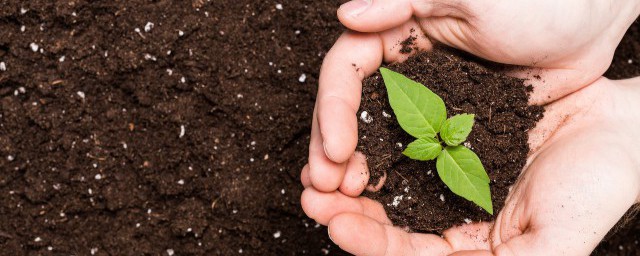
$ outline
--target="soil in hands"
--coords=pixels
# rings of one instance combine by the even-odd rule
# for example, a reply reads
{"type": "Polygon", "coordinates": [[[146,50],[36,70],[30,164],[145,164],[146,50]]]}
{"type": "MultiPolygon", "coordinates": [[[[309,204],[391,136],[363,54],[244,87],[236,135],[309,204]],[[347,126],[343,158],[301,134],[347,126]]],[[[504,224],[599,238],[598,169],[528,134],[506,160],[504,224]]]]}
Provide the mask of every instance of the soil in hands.
{"type": "MultiPolygon", "coordinates": [[[[491,70],[484,64],[454,51],[439,48],[431,52],[418,54],[401,64],[393,65],[389,68],[427,86],[445,101],[449,116],[462,113],[476,114],[476,123],[465,145],[473,150],[480,158],[491,179],[491,188],[495,213],[501,209],[510,187],[516,180],[525,163],[529,149],[527,133],[543,115],[543,108],[527,105],[531,86],[526,85],[522,80],[505,76],[491,70]]],[[[359,115],[359,129],[360,143],[357,149],[368,155],[368,164],[372,175],[370,183],[375,185],[386,172],[387,180],[381,191],[366,195],[381,202],[395,225],[410,227],[412,231],[438,232],[457,224],[472,221],[486,221],[494,218],[471,202],[452,193],[438,177],[434,161],[416,161],[403,156],[400,152],[414,139],[401,129],[389,104],[384,84],[378,72],[365,81],[359,115]]]]}

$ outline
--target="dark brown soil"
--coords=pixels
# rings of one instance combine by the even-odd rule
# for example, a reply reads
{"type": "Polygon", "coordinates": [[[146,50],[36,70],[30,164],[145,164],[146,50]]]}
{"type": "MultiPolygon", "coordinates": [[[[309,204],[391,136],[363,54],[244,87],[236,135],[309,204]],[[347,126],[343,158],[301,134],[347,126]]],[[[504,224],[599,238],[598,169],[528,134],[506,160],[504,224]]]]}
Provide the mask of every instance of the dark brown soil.
{"type": "MultiPolygon", "coordinates": [[[[531,88],[524,85],[523,81],[497,74],[476,61],[466,59],[452,51],[436,50],[428,53],[422,53],[398,65],[393,65],[389,68],[425,85],[444,99],[449,116],[462,113],[471,113],[476,115],[476,122],[465,146],[470,147],[480,158],[491,179],[491,188],[495,213],[501,209],[508,192],[508,188],[514,183],[525,163],[528,151],[527,133],[543,115],[542,107],[528,106],[528,92],[531,88]]],[[[366,112],[374,120],[368,123],[362,117],[359,123],[360,144],[358,148],[368,156],[368,162],[372,175],[371,182],[375,184],[383,174],[387,171],[387,180],[381,192],[368,195],[382,202],[394,224],[409,227],[412,231],[439,232],[454,225],[470,221],[489,220],[493,217],[471,202],[453,194],[438,177],[435,167],[435,161],[417,161],[409,159],[401,154],[406,145],[415,139],[402,130],[392,112],[381,76],[377,74],[365,81],[360,111],[366,112]]]]}
{"type": "Polygon", "coordinates": [[[636,20],[628,30],[617,49],[616,50],[614,58],[609,69],[605,74],[605,76],[611,79],[619,79],[630,78],[640,76],[640,20],[636,20]]]}
{"type": "Polygon", "coordinates": [[[302,187],[299,183],[299,171],[306,161],[310,118],[313,107],[319,68],[324,55],[342,30],[334,14],[341,1],[307,1],[283,3],[281,11],[273,1],[78,1],[8,0],[0,8],[0,60],[7,69],[0,74],[0,255],[153,255],[229,255],[235,254],[262,255],[319,255],[337,252],[322,227],[304,216],[299,203],[302,187]]]}
{"type": "MultiPolygon", "coordinates": [[[[331,244],[324,228],[305,217],[299,205],[299,171],[306,160],[310,117],[314,102],[319,67],[326,52],[342,30],[334,12],[342,0],[283,2],[265,1],[232,0],[209,1],[83,1],[6,0],[0,8],[0,59],[6,70],[0,69],[0,255],[92,255],[157,255],[218,255],[338,255],[345,254],[331,244]]],[[[599,249],[602,254],[619,252],[618,246],[633,247],[632,237],[640,234],[638,227],[613,238],[599,249]]]]}
{"type": "Polygon", "coordinates": [[[414,35],[415,30],[412,28],[409,33],[413,34],[401,42],[400,43],[401,48],[400,48],[399,52],[404,54],[408,54],[412,52],[414,50],[415,46],[415,40],[418,38],[414,35]]]}

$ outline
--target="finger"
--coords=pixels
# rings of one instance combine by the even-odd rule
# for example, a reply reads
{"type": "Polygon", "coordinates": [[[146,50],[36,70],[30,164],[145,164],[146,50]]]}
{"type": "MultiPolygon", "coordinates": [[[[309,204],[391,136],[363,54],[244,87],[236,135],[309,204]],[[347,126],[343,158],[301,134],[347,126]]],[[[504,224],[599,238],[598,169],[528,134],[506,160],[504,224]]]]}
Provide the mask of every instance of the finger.
{"type": "Polygon", "coordinates": [[[334,162],[327,157],[323,145],[322,138],[316,116],[316,111],[314,111],[314,118],[312,122],[312,127],[309,151],[309,179],[313,187],[318,190],[325,192],[335,191],[340,185],[343,179],[346,166],[346,163],[338,163],[334,162]]]}
{"type": "Polygon", "coordinates": [[[454,19],[447,17],[431,17],[429,18],[424,18],[419,20],[419,25],[428,36],[433,40],[448,46],[468,52],[485,59],[494,60],[491,55],[486,54],[483,50],[486,47],[476,44],[476,40],[472,40],[473,36],[477,36],[477,31],[473,30],[469,23],[458,19],[454,19]]]}
{"type": "Polygon", "coordinates": [[[376,35],[367,35],[351,32],[347,32],[341,36],[326,56],[321,73],[316,107],[313,120],[309,153],[309,175],[311,182],[316,189],[326,192],[334,191],[339,188],[343,179],[347,161],[354,152],[357,142],[357,131],[356,112],[359,106],[361,90],[361,82],[364,77],[375,71],[381,62],[382,55],[380,38],[376,35]]]}
{"type": "Polygon", "coordinates": [[[387,63],[402,62],[410,57],[413,53],[417,53],[419,51],[429,51],[433,48],[433,44],[423,32],[418,24],[415,20],[412,19],[407,22],[399,26],[380,33],[380,38],[382,39],[384,54],[384,61],[387,63]]]}
{"type": "MultiPolygon", "coordinates": [[[[345,83],[337,77],[332,77],[328,83],[336,83],[352,88],[342,88],[349,90],[343,95],[327,95],[318,99],[318,121],[321,135],[323,139],[323,149],[327,158],[337,163],[346,162],[354,151],[357,144],[357,139],[358,135],[356,114],[360,99],[360,91],[356,97],[354,88],[360,90],[361,86],[345,83]]],[[[353,67],[347,68],[355,73],[353,67]]],[[[334,73],[325,69],[323,72],[329,72],[334,73]]]]}
{"type": "Polygon", "coordinates": [[[386,181],[387,177],[387,172],[383,170],[383,173],[376,184],[369,184],[366,188],[367,191],[372,192],[376,192],[380,191],[383,187],[386,181]]]}
{"type": "Polygon", "coordinates": [[[343,213],[332,218],[329,224],[329,230],[330,238],[342,249],[355,255],[448,255],[452,250],[448,243],[439,236],[428,234],[408,233],[397,227],[383,224],[370,217],[364,215],[353,213],[343,213]]]}
{"type": "MultiPolygon", "coordinates": [[[[362,89],[362,79],[376,71],[382,61],[382,44],[378,34],[364,34],[352,32],[345,32],[337,41],[324,59],[319,80],[319,85],[317,101],[317,120],[320,130],[321,140],[315,140],[322,143],[326,157],[337,163],[346,162],[354,152],[357,142],[357,127],[356,112],[359,106],[362,89]]],[[[312,163],[311,168],[313,173],[314,167],[312,163]]]]}
{"type": "Polygon", "coordinates": [[[533,105],[543,105],[554,102],[583,88],[597,81],[601,77],[597,74],[605,73],[603,69],[602,72],[592,72],[576,69],[539,69],[530,68],[526,69],[516,69],[507,73],[508,75],[520,78],[525,79],[527,84],[531,84],[534,89],[530,96],[529,103],[533,105]]]}
{"type": "Polygon", "coordinates": [[[304,187],[305,188],[309,187],[312,185],[309,173],[310,167],[309,169],[309,164],[306,164],[303,168],[301,172],[300,178],[301,182],[304,187]]]}
{"type": "Polygon", "coordinates": [[[348,162],[345,176],[339,189],[343,194],[348,196],[355,197],[359,196],[364,190],[368,183],[370,175],[367,165],[367,161],[365,156],[361,152],[356,152],[348,162]]]}
{"type": "MultiPolygon", "coordinates": [[[[536,239],[536,235],[532,233],[528,233],[511,239],[508,243],[504,243],[497,246],[493,251],[494,255],[548,255],[552,251],[551,244],[558,241],[550,237],[548,241],[543,241],[536,239]]],[[[577,251],[565,251],[564,255],[570,252],[575,255],[583,255],[575,252],[577,251]]]]}
{"type": "Polygon", "coordinates": [[[484,222],[473,223],[456,226],[444,231],[443,234],[444,239],[448,242],[455,251],[474,250],[490,250],[491,246],[489,240],[492,223],[484,222]]]}
{"type": "Polygon", "coordinates": [[[390,224],[391,222],[386,215],[384,209],[380,203],[364,197],[355,198],[347,196],[339,192],[323,193],[312,188],[308,188],[303,191],[301,198],[301,204],[304,211],[307,216],[313,219],[320,224],[327,225],[330,219],[339,214],[348,212],[362,214],[370,217],[382,223],[390,224]]]}
{"type": "Polygon", "coordinates": [[[451,254],[448,256],[492,256],[495,255],[490,252],[491,251],[483,250],[471,250],[469,251],[459,251],[451,254]]]}
{"type": "Polygon", "coordinates": [[[353,0],[342,5],[338,10],[338,18],[345,26],[353,30],[363,32],[380,32],[400,25],[410,20],[412,16],[421,17],[440,17],[447,16],[457,18],[463,18],[467,16],[466,11],[469,10],[468,5],[471,1],[449,0],[353,0]]]}
{"type": "MultiPolygon", "coordinates": [[[[581,89],[597,80],[605,71],[607,66],[600,64],[607,56],[599,56],[595,58],[586,58],[580,61],[578,65],[569,67],[544,66],[545,68],[524,68],[518,67],[507,71],[508,75],[527,80],[526,84],[532,85],[534,89],[530,97],[529,103],[533,105],[544,105],[555,101],[581,89]]],[[[481,58],[500,63],[523,66],[530,66],[535,65],[529,57],[511,55],[500,48],[487,48],[485,44],[478,43],[476,30],[468,23],[449,18],[437,18],[420,19],[420,25],[430,38],[441,43],[473,54],[481,58]]],[[[545,63],[538,63],[539,66],[545,63]]]]}
{"type": "Polygon", "coordinates": [[[523,179],[517,180],[516,190],[512,190],[506,200],[506,203],[494,222],[490,235],[490,246],[494,248],[510,238],[522,235],[527,228],[530,219],[528,217],[523,211],[526,207],[521,207],[521,200],[513,200],[513,198],[521,198],[523,191],[519,188],[526,187],[529,180],[523,179]]]}
{"type": "MultiPolygon", "coordinates": [[[[606,56],[598,58],[586,58],[580,61],[578,66],[562,68],[564,67],[528,68],[524,69],[520,67],[507,71],[508,75],[528,80],[525,83],[533,86],[533,91],[528,102],[533,105],[544,105],[555,101],[581,89],[597,80],[605,70],[592,70],[596,68],[607,67],[599,64],[606,56]]],[[[526,66],[534,65],[529,57],[522,56],[518,57],[508,53],[501,48],[487,48],[486,44],[480,44],[475,30],[469,23],[449,18],[435,18],[420,19],[420,25],[430,38],[441,43],[473,54],[479,57],[496,62],[513,65],[526,66]]],[[[545,63],[537,63],[542,66],[545,63]]]]}
{"type": "Polygon", "coordinates": [[[583,241],[577,241],[580,237],[572,238],[559,237],[551,234],[551,233],[562,234],[566,230],[558,229],[554,229],[545,235],[539,234],[539,232],[531,232],[513,238],[506,243],[501,244],[493,249],[493,254],[488,254],[485,252],[474,254],[459,254],[462,255],[589,255],[591,251],[595,248],[595,245],[591,245],[591,242],[583,241]],[[579,242],[580,246],[576,246],[579,242]]]}

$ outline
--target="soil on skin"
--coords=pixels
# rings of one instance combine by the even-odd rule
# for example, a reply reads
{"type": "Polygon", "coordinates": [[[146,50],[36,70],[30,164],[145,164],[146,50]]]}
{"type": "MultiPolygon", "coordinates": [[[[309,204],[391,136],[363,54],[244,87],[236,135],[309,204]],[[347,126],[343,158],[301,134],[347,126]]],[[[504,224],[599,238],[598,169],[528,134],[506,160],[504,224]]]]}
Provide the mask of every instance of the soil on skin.
{"type": "MultiPolygon", "coordinates": [[[[490,177],[494,212],[499,212],[508,193],[508,188],[514,183],[525,163],[528,151],[527,133],[543,115],[543,107],[528,106],[528,93],[532,88],[524,85],[523,81],[501,75],[488,69],[480,63],[449,50],[436,49],[432,52],[418,54],[401,64],[389,66],[389,68],[425,85],[445,100],[449,116],[464,113],[475,114],[475,125],[465,145],[473,150],[480,158],[490,177]]],[[[395,225],[410,227],[412,231],[429,232],[440,232],[454,225],[470,221],[486,221],[494,218],[475,204],[452,193],[438,177],[434,161],[425,162],[412,160],[401,154],[402,150],[415,139],[402,130],[389,104],[384,84],[379,72],[365,81],[360,112],[359,130],[360,142],[358,148],[368,156],[368,162],[372,177],[370,183],[376,184],[386,171],[387,179],[382,191],[367,195],[381,201],[395,225]]]]}
{"type": "Polygon", "coordinates": [[[415,41],[417,38],[417,36],[413,35],[415,31],[416,30],[412,28],[410,31],[411,35],[400,43],[401,48],[400,48],[399,52],[403,54],[409,54],[414,50],[415,46],[415,41]]]}

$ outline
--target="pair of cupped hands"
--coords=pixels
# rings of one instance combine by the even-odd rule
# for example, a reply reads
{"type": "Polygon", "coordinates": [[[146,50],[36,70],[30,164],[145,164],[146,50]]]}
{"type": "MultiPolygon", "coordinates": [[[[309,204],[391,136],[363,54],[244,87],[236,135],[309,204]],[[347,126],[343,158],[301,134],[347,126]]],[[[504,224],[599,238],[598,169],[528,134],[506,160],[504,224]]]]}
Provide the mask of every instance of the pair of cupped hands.
{"type": "Polygon", "coordinates": [[[319,223],[328,226],[330,238],[345,251],[360,255],[588,255],[618,221],[640,198],[640,78],[614,81],[601,77],[610,64],[615,50],[626,30],[640,13],[640,0],[603,1],[599,0],[352,0],[338,8],[338,18],[350,30],[340,37],[325,58],[320,75],[318,92],[313,118],[308,164],[302,169],[301,180],[305,188],[300,200],[305,213],[319,223]],[[358,137],[356,112],[360,103],[362,80],[376,71],[382,62],[400,62],[409,57],[398,52],[397,44],[411,35],[411,30],[427,36],[417,38],[416,45],[427,52],[436,42],[460,49],[495,62],[528,67],[508,74],[522,78],[541,77],[527,81],[535,87],[529,104],[543,105],[546,110],[544,117],[529,134],[530,151],[526,165],[510,192],[504,207],[493,222],[473,223],[449,228],[441,235],[410,233],[392,225],[380,203],[360,196],[370,179],[365,156],[355,151],[358,137]]]}

